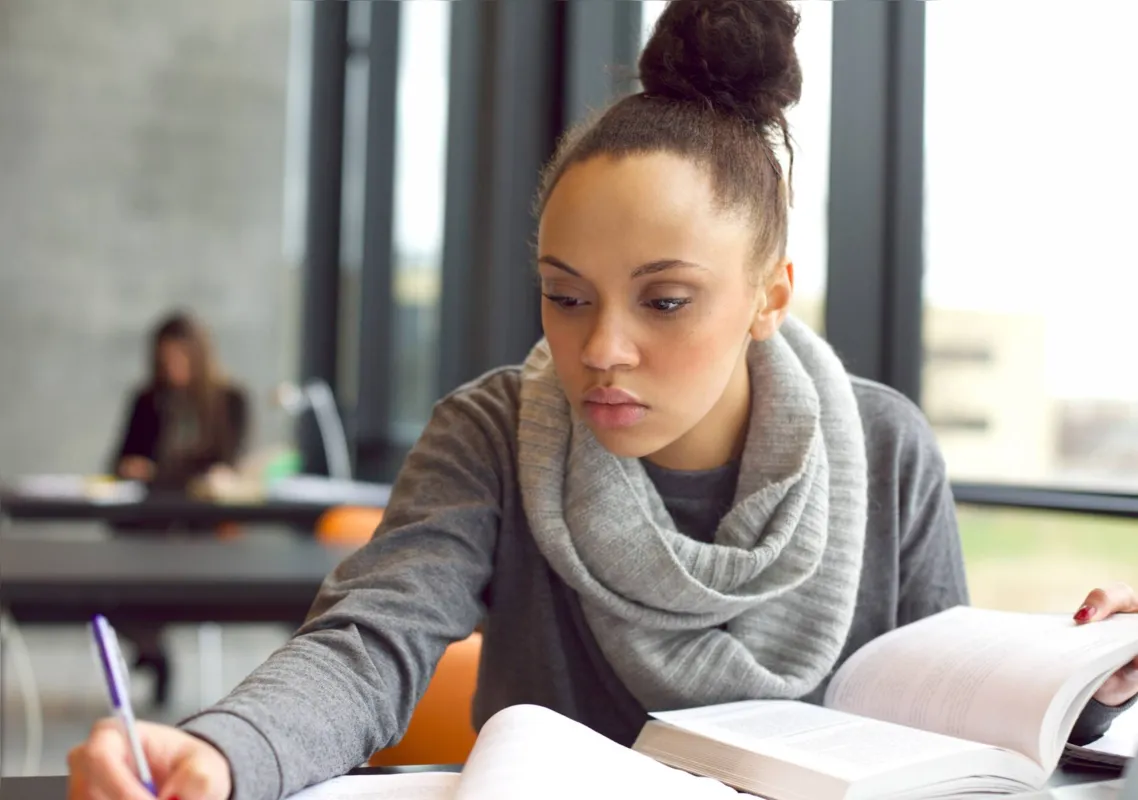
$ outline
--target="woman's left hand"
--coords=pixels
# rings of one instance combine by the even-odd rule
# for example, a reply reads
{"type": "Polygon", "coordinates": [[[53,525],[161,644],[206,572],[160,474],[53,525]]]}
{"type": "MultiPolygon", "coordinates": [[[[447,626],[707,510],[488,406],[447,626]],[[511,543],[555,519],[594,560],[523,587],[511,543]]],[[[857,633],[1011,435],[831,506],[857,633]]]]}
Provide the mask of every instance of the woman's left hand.
{"type": "MultiPolygon", "coordinates": [[[[1083,624],[1103,620],[1116,613],[1138,612],[1138,595],[1128,584],[1116,583],[1104,589],[1096,589],[1090,592],[1082,605],[1074,616],[1076,623],[1083,624]]],[[[1108,706],[1119,706],[1138,694],[1138,656],[1132,661],[1121,668],[1110,677],[1094,695],[1094,699],[1108,706]]]]}

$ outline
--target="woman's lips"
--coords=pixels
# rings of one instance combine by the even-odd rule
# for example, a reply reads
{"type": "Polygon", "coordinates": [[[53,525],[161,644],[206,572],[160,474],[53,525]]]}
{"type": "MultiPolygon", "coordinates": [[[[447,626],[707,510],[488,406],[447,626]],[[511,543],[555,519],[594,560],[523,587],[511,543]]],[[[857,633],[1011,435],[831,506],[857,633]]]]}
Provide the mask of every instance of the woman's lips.
{"type": "Polygon", "coordinates": [[[584,410],[593,424],[598,427],[614,429],[628,427],[641,421],[649,410],[634,394],[615,387],[595,387],[584,394],[584,410]]]}

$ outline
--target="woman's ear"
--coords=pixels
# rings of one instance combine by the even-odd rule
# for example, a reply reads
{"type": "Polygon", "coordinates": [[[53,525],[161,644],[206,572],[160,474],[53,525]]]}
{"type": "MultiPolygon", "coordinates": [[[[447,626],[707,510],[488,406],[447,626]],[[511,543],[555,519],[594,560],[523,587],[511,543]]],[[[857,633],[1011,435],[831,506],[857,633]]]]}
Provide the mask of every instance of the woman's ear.
{"type": "Polygon", "coordinates": [[[794,279],[794,268],[791,262],[783,261],[768,278],[763,289],[759,294],[756,310],[750,330],[751,338],[757,341],[763,341],[775,335],[788,312],[790,301],[793,295],[794,279]]]}

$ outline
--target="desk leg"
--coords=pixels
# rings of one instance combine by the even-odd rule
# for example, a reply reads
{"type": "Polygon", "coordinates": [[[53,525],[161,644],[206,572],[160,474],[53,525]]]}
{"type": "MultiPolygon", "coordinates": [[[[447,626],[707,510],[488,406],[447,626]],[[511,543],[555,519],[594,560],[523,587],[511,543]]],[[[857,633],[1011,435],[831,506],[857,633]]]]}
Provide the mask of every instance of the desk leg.
{"type": "Polygon", "coordinates": [[[223,642],[221,625],[212,623],[203,623],[198,626],[199,674],[199,703],[202,709],[220,700],[223,692],[223,642]]]}

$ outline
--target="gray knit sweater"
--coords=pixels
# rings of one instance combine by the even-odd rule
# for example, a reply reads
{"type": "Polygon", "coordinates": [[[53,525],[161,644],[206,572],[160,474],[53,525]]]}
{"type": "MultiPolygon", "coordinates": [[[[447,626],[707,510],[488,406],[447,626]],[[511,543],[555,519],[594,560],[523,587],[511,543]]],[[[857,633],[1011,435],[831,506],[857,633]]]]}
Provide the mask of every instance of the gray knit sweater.
{"type": "MultiPolygon", "coordinates": [[[[485,637],[474,713],[477,726],[501,708],[522,702],[543,705],[579,721],[623,744],[631,743],[647,716],[601,655],[574,593],[564,585],[539,554],[526,522],[516,479],[516,443],[519,373],[515,367],[494,371],[442,400],[400,474],[379,535],[340,566],[325,583],[299,633],[219,704],[187,721],[182,727],[220,747],[232,764],[236,800],[274,799],[357,766],[376,750],[398,740],[447,643],[466,637],[481,620],[485,637]]],[[[865,433],[869,474],[868,530],[856,612],[842,658],[886,631],[968,600],[952,497],[935,440],[920,412],[902,396],[880,385],[855,379],[854,386],[865,433]]],[[[678,526],[688,535],[709,538],[735,492],[731,466],[706,473],[673,473],[650,467],[650,474],[678,526]]],[[[1111,715],[1094,706],[1079,724],[1084,737],[1108,725],[1111,715]]],[[[824,685],[806,699],[819,701],[824,685]]]]}

